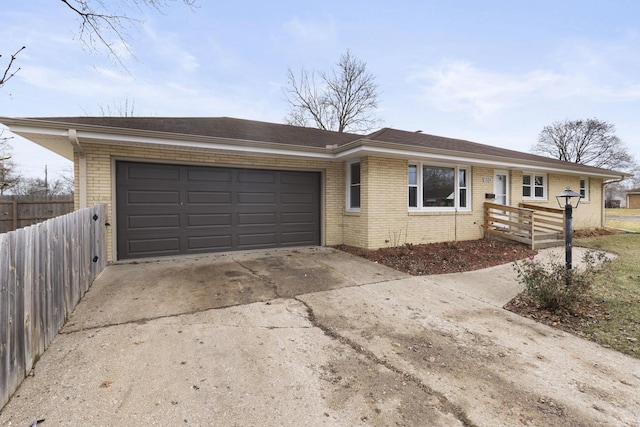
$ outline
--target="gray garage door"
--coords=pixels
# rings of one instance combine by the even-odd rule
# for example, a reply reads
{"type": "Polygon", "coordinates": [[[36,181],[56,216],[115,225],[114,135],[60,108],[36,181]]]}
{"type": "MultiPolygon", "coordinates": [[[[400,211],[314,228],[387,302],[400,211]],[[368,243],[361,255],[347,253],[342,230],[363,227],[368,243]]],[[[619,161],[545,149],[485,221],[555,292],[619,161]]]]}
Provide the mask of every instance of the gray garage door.
{"type": "Polygon", "coordinates": [[[117,210],[117,255],[119,259],[237,250],[320,244],[320,173],[304,172],[208,167],[127,162],[116,162],[117,210]]]}

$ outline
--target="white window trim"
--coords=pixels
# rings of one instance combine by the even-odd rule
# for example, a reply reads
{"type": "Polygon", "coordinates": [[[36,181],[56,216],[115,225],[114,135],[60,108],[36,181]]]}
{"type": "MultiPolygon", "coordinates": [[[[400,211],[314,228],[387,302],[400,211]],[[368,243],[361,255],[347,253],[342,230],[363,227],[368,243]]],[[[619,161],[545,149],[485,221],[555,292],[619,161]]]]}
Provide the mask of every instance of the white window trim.
{"type": "MultiPolygon", "coordinates": [[[[580,177],[579,179],[580,181],[584,180],[585,183],[584,192],[585,193],[583,198],[581,198],[581,201],[589,201],[590,183],[589,178],[587,177],[580,177]]],[[[578,192],[580,193],[582,189],[582,187],[580,187],[578,192]]]]}
{"type": "Polygon", "coordinates": [[[360,207],[351,207],[351,165],[360,163],[360,184],[358,184],[360,187],[360,206],[362,205],[362,171],[361,167],[362,167],[360,160],[359,159],[354,161],[348,162],[346,164],[346,202],[345,206],[347,211],[352,212],[360,212],[360,207]]]}
{"type": "Polygon", "coordinates": [[[522,196],[524,200],[548,200],[548,177],[546,173],[526,172],[526,170],[523,174],[523,180],[522,189],[524,186],[524,176],[531,176],[531,196],[524,196],[524,191],[522,196]],[[543,197],[535,197],[535,176],[539,176],[543,177],[543,197]]]}
{"type": "Polygon", "coordinates": [[[466,212],[472,210],[471,201],[472,187],[471,166],[465,165],[459,165],[441,164],[433,162],[415,162],[409,161],[407,167],[407,180],[406,191],[407,199],[406,204],[410,212],[453,212],[462,211],[466,212]],[[454,168],[454,206],[450,207],[427,207],[423,206],[423,166],[434,167],[454,168]],[[417,166],[417,207],[409,207],[409,190],[408,166],[417,166]],[[459,178],[459,170],[466,170],[466,187],[461,187],[466,189],[466,207],[460,207],[460,202],[459,197],[460,193],[459,178]]]}

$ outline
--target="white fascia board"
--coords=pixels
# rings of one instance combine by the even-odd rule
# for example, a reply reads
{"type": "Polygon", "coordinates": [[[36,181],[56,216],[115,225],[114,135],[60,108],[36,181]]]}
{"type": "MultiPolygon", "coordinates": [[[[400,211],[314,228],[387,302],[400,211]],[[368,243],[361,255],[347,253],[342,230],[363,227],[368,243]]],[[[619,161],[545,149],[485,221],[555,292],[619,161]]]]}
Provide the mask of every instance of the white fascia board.
{"type": "Polygon", "coordinates": [[[416,160],[425,159],[450,163],[461,164],[465,164],[495,168],[524,170],[534,172],[538,171],[548,173],[554,173],[606,178],[613,178],[620,177],[620,175],[571,170],[552,166],[547,166],[518,162],[512,162],[469,157],[465,156],[459,156],[425,152],[412,150],[404,150],[389,148],[368,146],[364,146],[359,146],[340,152],[336,154],[336,159],[360,157],[370,154],[377,154],[399,158],[416,159],[416,160]]]}
{"type": "Polygon", "coordinates": [[[335,158],[334,154],[330,152],[312,152],[305,150],[284,149],[268,147],[261,147],[255,144],[233,144],[233,140],[229,140],[229,144],[225,143],[207,142],[202,141],[169,139],[139,136],[118,135],[86,131],[78,131],[78,138],[84,140],[90,140],[111,141],[115,143],[125,144],[129,143],[144,144],[201,149],[210,150],[248,153],[253,154],[281,156],[311,158],[311,159],[334,160],[335,158]]]}
{"type": "Polygon", "coordinates": [[[68,129],[47,128],[36,126],[10,125],[9,128],[10,131],[17,134],[21,133],[40,134],[54,136],[68,137],[68,129]]]}

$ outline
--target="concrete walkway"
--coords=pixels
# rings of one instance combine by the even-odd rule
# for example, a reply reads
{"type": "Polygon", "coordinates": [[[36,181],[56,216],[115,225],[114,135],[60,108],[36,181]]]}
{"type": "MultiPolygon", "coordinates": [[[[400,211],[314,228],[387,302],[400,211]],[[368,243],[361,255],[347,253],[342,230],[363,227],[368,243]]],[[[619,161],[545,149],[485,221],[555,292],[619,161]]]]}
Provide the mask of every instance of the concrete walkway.
{"type": "Polygon", "coordinates": [[[0,426],[28,426],[40,419],[42,426],[201,425],[248,426],[294,425],[547,426],[637,426],[640,419],[640,361],[513,314],[499,308],[520,290],[511,265],[455,275],[412,277],[325,247],[215,255],[137,264],[112,265],[105,270],[9,404],[0,413],[0,426]]]}

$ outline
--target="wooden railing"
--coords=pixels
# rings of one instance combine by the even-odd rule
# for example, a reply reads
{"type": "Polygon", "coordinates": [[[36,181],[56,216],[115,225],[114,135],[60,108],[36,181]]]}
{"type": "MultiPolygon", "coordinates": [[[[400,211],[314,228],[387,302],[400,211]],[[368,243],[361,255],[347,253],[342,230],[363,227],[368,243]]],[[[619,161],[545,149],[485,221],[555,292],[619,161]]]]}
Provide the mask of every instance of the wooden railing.
{"type": "Polygon", "coordinates": [[[106,265],[106,205],[97,205],[8,233],[0,234],[0,410],[4,406],[63,325],[71,312],[97,276],[106,265]]]}
{"type": "Polygon", "coordinates": [[[484,228],[486,234],[530,245],[533,249],[560,244],[564,234],[563,210],[521,203],[519,207],[515,207],[485,202],[484,228]]]}

